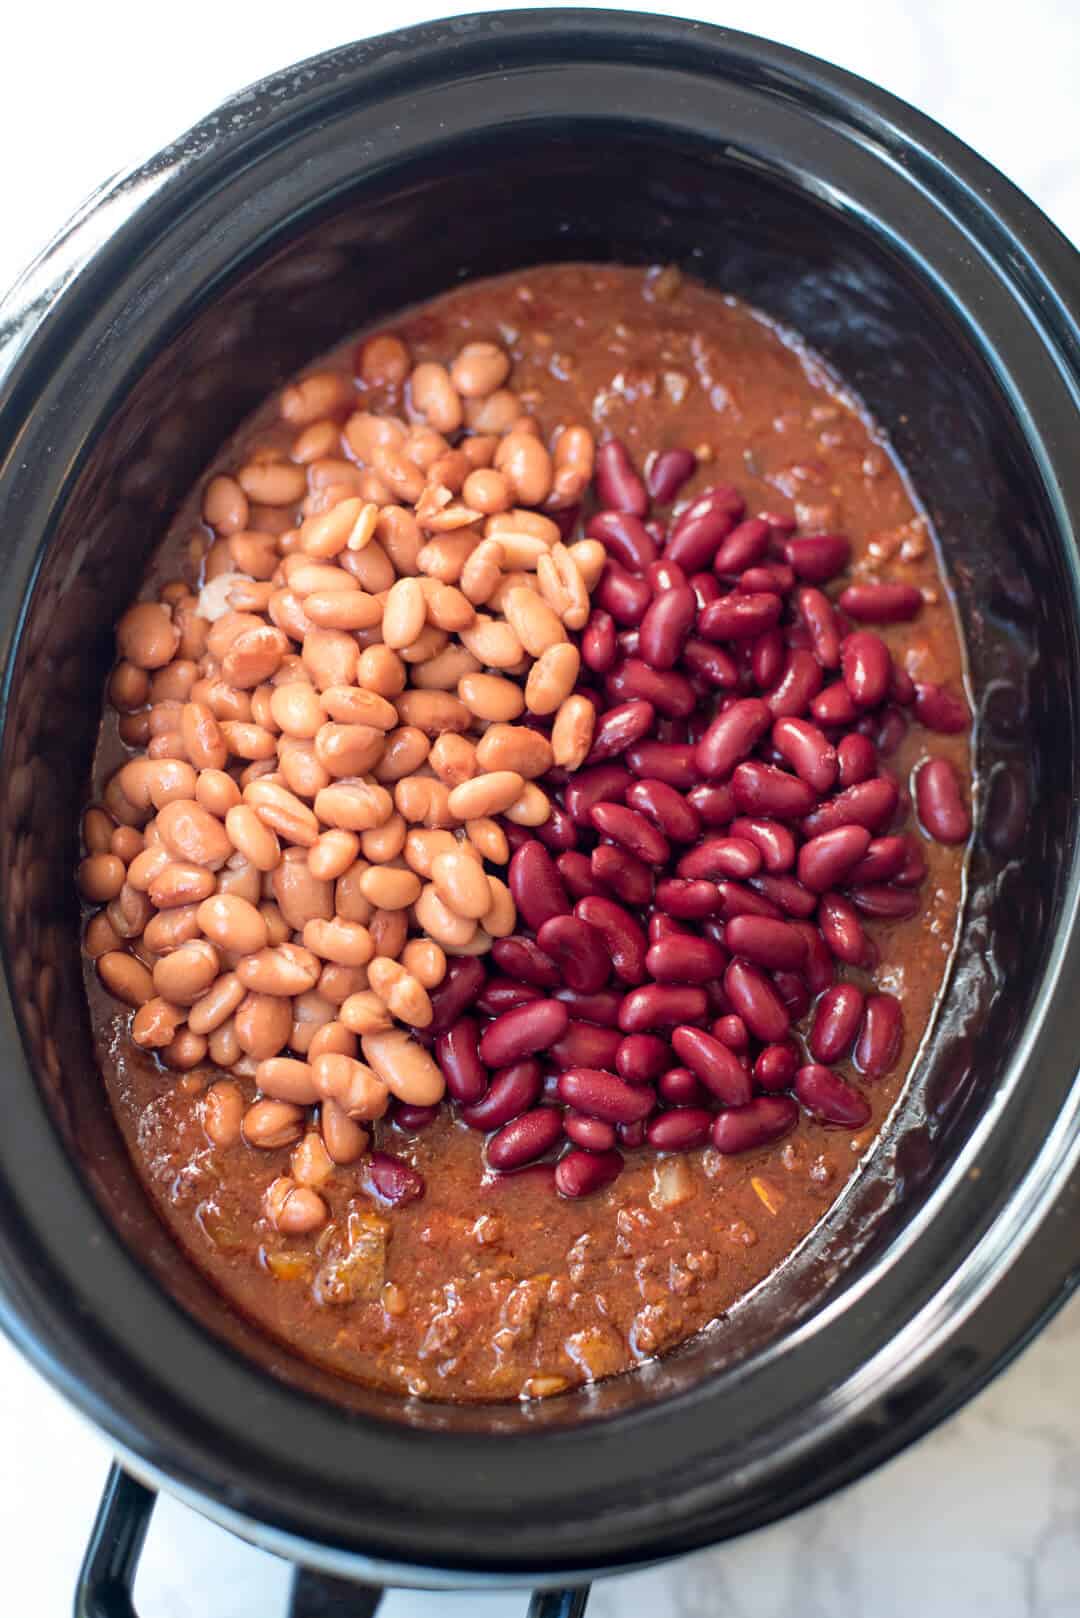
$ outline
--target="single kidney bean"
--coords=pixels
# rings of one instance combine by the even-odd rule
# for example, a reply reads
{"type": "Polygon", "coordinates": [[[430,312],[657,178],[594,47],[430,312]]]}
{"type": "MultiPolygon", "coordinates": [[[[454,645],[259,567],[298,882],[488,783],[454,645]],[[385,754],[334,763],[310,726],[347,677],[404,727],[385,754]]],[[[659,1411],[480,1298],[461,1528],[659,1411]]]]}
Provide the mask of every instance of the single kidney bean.
{"type": "Polygon", "coordinates": [[[921,907],[919,897],[911,888],[896,887],[886,884],[863,884],[847,888],[849,896],[857,910],[872,917],[901,920],[914,916],[921,907]]]}
{"type": "Polygon", "coordinates": [[[711,1100],[710,1092],[702,1085],[694,1073],[687,1067],[675,1067],[667,1070],[657,1082],[657,1093],[670,1106],[676,1107],[691,1106],[701,1106],[711,1100]]]}
{"type": "Polygon", "coordinates": [[[733,1050],[711,1034],[693,1027],[677,1027],[672,1034],[672,1045],[677,1055],[711,1093],[730,1106],[742,1106],[752,1098],[752,1086],[750,1074],[733,1050]]]}
{"type": "Polygon", "coordinates": [[[798,1023],[809,1013],[811,1006],[811,996],[803,978],[797,973],[781,970],[773,973],[773,983],[785,1007],[792,1022],[798,1023]]]}
{"type": "Polygon", "coordinates": [[[597,1024],[604,1027],[616,1027],[623,996],[620,991],[608,989],[589,994],[565,986],[555,991],[556,998],[567,1006],[568,1010],[576,1019],[597,1024]]]}
{"type": "Polygon", "coordinates": [[[768,978],[755,966],[743,960],[733,960],[726,970],[723,985],[733,1010],[741,1016],[752,1034],[763,1042],[769,1043],[781,1040],[787,1035],[790,1021],[788,1011],[768,978]]]}
{"type": "Polygon", "coordinates": [[[823,583],[840,573],[848,566],[851,554],[850,542],[840,535],[821,534],[787,539],[779,547],[784,559],[793,569],[798,578],[813,584],[823,583]]]}
{"type": "Polygon", "coordinates": [[[620,1007],[618,1025],[624,1033],[644,1032],[698,1022],[705,1018],[707,1011],[707,998],[704,990],[698,987],[650,984],[630,990],[623,999],[620,1007]]]}
{"type": "Polygon", "coordinates": [[[870,832],[863,826],[855,824],[837,826],[812,838],[799,849],[797,865],[798,878],[805,886],[818,894],[840,885],[846,876],[866,854],[871,842],[870,832]]]}
{"type": "Polygon", "coordinates": [[[796,1044],[790,1039],[782,1042],[766,1045],[758,1055],[753,1068],[753,1078],[759,1088],[771,1093],[790,1089],[802,1059],[796,1044]]]}
{"type": "MultiPolygon", "coordinates": [[[[646,569],[644,576],[654,594],[687,587],[688,583],[686,575],[681,567],[661,557],[646,569]]],[[[656,529],[662,537],[662,525],[648,525],[652,533],[656,529]]]]}
{"type": "Polygon", "coordinates": [[[544,998],[543,991],[535,986],[509,978],[489,978],[474,1002],[476,1009],[486,1016],[496,1016],[520,1006],[533,1003],[544,998]]]}
{"type": "Polygon", "coordinates": [[[854,1051],[855,1066],[868,1077],[879,1077],[889,1072],[899,1056],[903,1038],[903,1026],[900,1002],[890,994],[873,994],[866,999],[862,1023],[854,1051]]]}
{"type": "Polygon", "coordinates": [[[720,891],[716,884],[708,881],[677,878],[669,878],[660,882],[656,887],[655,901],[663,912],[680,919],[697,920],[716,913],[720,910],[721,898],[720,891]]]}
{"type": "Polygon", "coordinates": [[[650,667],[648,663],[637,657],[628,657],[605,680],[605,694],[612,703],[639,699],[652,703],[658,713],[669,719],[686,719],[694,710],[697,699],[693,686],[685,676],[673,670],[661,672],[650,667]]]}
{"type": "Polygon", "coordinates": [[[803,938],[806,948],[805,960],[799,969],[812,995],[821,994],[832,985],[835,975],[834,958],[817,928],[809,920],[795,920],[789,923],[803,938]]]}
{"type": "Polygon", "coordinates": [[[623,1159],[619,1151],[597,1153],[575,1149],[568,1152],[560,1159],[555,1168],[555,1186],[558,1193],[565,1198],[576,1199],[592,1194],[610,1185],[617,1177],[623,1167],[623,1159]]]}
{"type": "Polygon", "coordinates": [[[581,645],[582,662],[595,673],[605,674],[614,667],[618,653],[615,621],[610,614],[602,609],[594,607],[582,634],[581,645]]]}
{"type": "Polygon", "coordinates": [[[660,830],[638,811],[625,805],[603,802],[593,806],[591,813],[592,824],[598,832],[627,849],[639,858],[656,865],[666,864],[671,854],[670,845],[660,830]]]}
{"type": "Polygon", "coordinates": [[[840,787],[845,789],[873,777],[877,769],[877,753],[871,739],[856,732],[850,732],[841,738],[837,745],[838,771],[838,780],[840,787]]]}
{"type": "Polygon", "coordinates": [[[608,1069],[614,1066],[623,1037],[617,1029],[572,1019],[565,1034],[549,1048],[549,1060],[561,1069],[581,1067],[608,1069]]]}
{"type": "Polygon", "coordinates": [[[805,586],[798,591],[796,597],[797,610],[810,638],[811,648],[818,663],[825,669],[834,669],[840,666],[840,631],[835,611],[829,598],[820,590],[812,586],[805,586]]]}
{"type": "Polygon", "coordinates": [[[884,701],[888,695],[892,674],[892,662],[888,647],[878,635],[868,631],[858,631],[844,638],[841,649],[841,672],[844,683],[857,708],[871,708],[884,701]]]}
{"type": "Polygon", "coordinates": [[[702,1108],[682,1108],[656,1116],[647,1124],[645,1133],[648,1144],[658,1151],[688,1151],[704,1145],[708,1139],[714,1115],[702,1108]]]}
{"type": "Polygon", "coordinates": [[[889,776],[877,776],[847,788],[806,816],[802,828],[805,837],[809,840],[841,826],[856,825],[864,827],[872,833],[880,832],[892,817],[898,805],[899,795],[896,783],[889,776]]]}
{"type": "Polygon", "coordinates": [[[776,874],[789,870],[794,866],[796,858],[796,848],[793,836],[789,829],[776,821],[740,816],[731,822],[729,830],[732,837],[753,843],[760,852],[764,869],[769,873],[776,874]]]}
{"type": "Polygon", "coordinates": [[[933,682],[914,682],[914,704],[915,714],[920,723],[929,729],[946,734],[961,733],[968,729],[971,720],[967,704],[964,698],[933,682]]]}
{"type": "Polygon", "coordinates": [[[565,981],[570,981],[584,993],[592,993],[604,988],[610,974],[610,962],[601,936],[578,917],[569,914],[550,918],[538,930],[537,941],[541,949],[555,961],[565,981]]]}
{"type": "Polygon", "coordinates": [[[820,795],[831,791],[836,781],[838,770],[837,753],[820,729],[807,721],[798,718],[786,717],[777,720],[772,727],[771,738],[773,745],[800,778],[807,782],[820,795]]]}
{"type": "Polygon", "coordinates": [[[583,897],[601,894],[600,884],[593,875],[589,857],[581,853],[571,851],[558,856],[556,860],[557,869],[570,897],[575,901],[583,897]]]}
{"type": "Polygon", "coordinates": [[[636,574],[643,574],[658,558],[658,546],[638,514],[612,509],[606,509],[595,514],[589,521],[586,528],[587,537],[602,541],[609,555],[622,567],[636,574]]]}
{"type": "Polygon", "coordinates": [[[425,1193],[425,1182],[419,1172],[401,1159],[381,1151],[372,1151],[366,1161],[366,1165],[372,1188],[383,1201],[395,1206],[399,1206],[420,1199],[425,1193]]]}
{"type": "Polygon", "coordinates": [[[534,1105],[542,1093],[542,1077],[540,1064],[534,1060],[524,1060],[505,1067],[494,1073],[491,1084],[485,1095],[476,1103],[461,1107],[460,1115],[469,1128],[485,1132],[499,1128],[534,1105]]]}
{"type": "Polygon", "coordinates": [[[971,831],[971,813],[961,794],[960,783],[951,762],[944,758],[934,758],[921,763],[915,775],[915,801],[920,822],[930,836],[943,844],[965,843],[971,831]]]}
{"type": "Polygon", "coordinates": [[[816,1062],[828,1065],[841,1061],[848,1055],[862,1019],[865,998],[861,990],[851,983],[839,983],[828,989],[821,997],[816,1007],[808,1042],[809,1049],[816,1062]]]}
{"type": "Polygon", "coordinates": [[[484,1095],[488,1087],[488,1073],[479,1056],[479,1027],[475,1018],[467,1015],[437,1037],[435,1048],[436,1059],[446,1081],[447,1090],[453,1099],[464,1105],[476,1104],[484,1095]]]}
{"type": "Polygon", "coordinates": [[[627,851],[608,844],[600,844],[593,852],[589,866],[595,879],[628,905],[644,905],[651,899],[653,890],[653,872],[651,867],[627,851]]]}
{"type": "Polygon", "coordinates": [[[745,570],[738,579],[736,589],[741,593],[777,592],[783,595],[788,593],[794,586],[794,572],[786,563],[771,562],[745,570]]]}
{"type": "Polygon", "coordinates": [[[728,880],[722,880],[716,884],[720,895],[720,917],[725,923],[735,916],[746,914],[767,917],[778,920],[784,919],[784,913],[781,907],[768,898],[742,883],[728,880]]]}
{"type": "Polygon", "coordinates": [[[736,807],[744,814],[789,820],[809,815],[817,801],[815,792],[806,782],[775,767],[755,760],[739,764],[734,771],[731,783],[736,807]]]}
{"type": "Polygon", "coordinates": [[[529,927],[538,933],[545,922],[554,917],[569,915],[570,909],[569,899],[551,854],[538,840],[530,839],[515,852],[510,861],[508,871],[508,884],[518,912],[529,927]]]}
{"type": "Polygon", "coordinates": [[[821,668],[809,650],[794,647],[789,654],[781,677],[764,698],[773,718],[797,717],[805,713],[821,690],[823,679],[821,668]]]}
{"type": "Polygon", "coordinates": [[[823,1122],[855,1129],[861,1129],[871,1118],[871,1108],[865,1098],[827,1065],[810,1064],[800,1068],[796,1076],[795,1090],[798,1100],[808,1112],[823,1122]]]}
{"type": "Polygon", "coordinates": [[[838,894],[830,893],[822,896],[818,908],[818,925],[824,941],[834,957],[848,965],[861,966],[866,962],[869,943],[853,904],[838,894]]]}
{"type": "MultiPolygon", "coordinates": [[[[624,755],[626,764],[636,777],[657,780],[677,790],[688,791],[701,780],[696,763],[696,748],[691,744],[651,740],[629,748],[624,755]]],[[[611,798],[615,795],[607,792],[604,797],[611,798]]]]}
{"type": "Polygon", "coordinates": [[[712,1126],[712,1144],[722,1155],[733,1155],[773,1143],[795,1128],[798,1118],[798,1109],[794,1100],[784,1095],[767,1095],[754,1098],[744,1106],[721,1113],[714,1120],[712,1126]]]}
{"type": "Polygon", "coordinates": [[[735,702],[710,722],[696,749],[695,762],[701,774],[711,779],[726,777],[740,761],[746,757],[770,728],[771,716],[764,702],[757,698],[748,698],[735,702]]]}
{"type": "Polygon", "coordinates": [[[671,935],[652,945],[646,954],[646,967],[650,976],[658,982],[675,983],[706,983],[718,977],[723,971],[729,958],[726,951],[710,939],[688,935],[671,935]]]}
{"type": "Polygon", "coordinates": [[[851,618],[860,622],[886,624],[912,620],[917,615],[923,604],[922,593],[917,587],[902,583],[878,583],[874,584],[852,584],[843,590],[838,599],[838,605],[851,618]]]}
{"type": "MultiPolygon", "coordinates": [[[[622,703],[606,711],[597,722],[592,745],[586,762],[588,766],[594,766],[620,754],[647,735],[655,723],[655,708],[650,702],[638,699],[622,703]]],[[[574,811],[567,806],[569,811],[575,820],[574,811]]]]}
{"type": "MultiPolygon", "coordinates": [[[[518,1007],[497,1017],[484,1032],[479,1047],[480,1058],[489,1067],[506,1066],[547,1048],[563,1035],[570,1021],[567,1007],[559,1000],[545,999],[518,1007]]],[[[548,926],[560,924],[565,918],[556,918],[548,926]]]]}
{"type": "Polygon", "coordinates": [[[693,590],[687,584],[665,590],[652,601],[641,623],[639,644],[641,656],[655,670],[671,670],[678,661],[681,650],[695,622],[697,605],[693,590]]]}
{"type": "Polygon", "coordinates": [[[434,1033],[445,1031],[460,1019],[471,1006],[484,985],[486,977],[484,967],[477,958],[461,957],[451,961],[440,985],[431,992],[432,1020],[428,1027],[434,1033]]]}
{"type": "Polygon", "coordinates": [[[730,783],[714,784],[702,784],[690,788],[687,794],[687,801],[701,817],[705,825],[712,827],[727,825],[737,814],[734,796],[730,783]]]}
{"type": "Polygon", "coordinates": [[[561,975],[555,963],[539,947],[533,940],[514,935],[492,941],[491,957],[500,971],[509,977],[518,979],[532,986],[540,988],[554,988],[561,982],[561,975]]]}
{"type": "Polygon", "coordinates": [[[536,828],[536,835],[548,849],[554,852],[561,852],[576,849],[578,841],[578,830],[571,818],[559,804],[551,801],[550,806],[551,812],[548,820],[536,828]]]}
{"type": "Polygon", "coordinates": [[[737,686],[739,678],[738,666],[732,657],[719,646],[690,636],[682,647],[681,666],[692,676],[718,689],[731,689],[737,686]]]}
{"type": "Polygon", "coordinates": [[[678,877],[685,879],[714,879],[725,877],[744,879],[755,875],[762,865],[762,856],[756,844],[748,840],[730,836],[710,836],[697,847],[681,857],[676,868],[678,877]]]}
{"type": "Polygon", "coordinates": [[[629,1123],[645,1119],[655,1110],[656,1098],[650,1087],[632,1085],[611,1073],[591,1068],[575,1068],[561,1073],[556,1091],[560,1099],[578,1111],[614,1124],[629,1123]]]}
{"type": "Polygon", "coordinates": [[[668,1044],[656,1035],[640,1033],[625,1036],[621,1039],[615,1059],[615,1067],[621,1077],[631,1084],[642,1084],[655,1082],[670,1066],[671,1054],[668,1044]]]}
{"type": "Polygon", "coordinates": [[[411,1105],[395,1100],[390,1115],[390,1120],[395,1126],[408,1133],[417,1133],[434,1122],[439,1112],[439,1105],[411,1105]]]}
{"type": "Polygon", "coordinates": [[[542,1157],[561,1138],[563,1131],[563,1119],[559,1109],[541,1106],[526,1112],[501,1127],[487,1142],[486,1159],[491,1168],[506,1172],[542,1157]]]}
{"type": "Polygon", "coordinates": [[[670,532],[664,551],[665,559],[679,564],[689,575],[710,565],[721,543],[736,524],[732,513],[716,508],[704,509],[704,501],[697,501],[677,519],[670,532]]]}
{"type": "Polygon", "coordinates": [[[785,641],[780,629],[775,628],[764,633],[751,643],[750,654],[750,671],[755,684],[764,689],[772,687],[779,679],[785,664],[785,641]]]}
{"type": "Polygon", "coordinates": [[[909,852],[909,840],[903,836],[887,836],[871,840],[863,858],[848,871],[846,880],[850,884],[880,883],[892,881],[905,867],[909,852]]]}
{"type": "Polygon", "coordinates": [[[846,686],[841,680],[822,690],[812,697],[809,706],[809,710],[813,718],[819,725],[833,727],[853,724],[858,715],[858,711],[846,686]]]}
{"type": "Polygon", "coordinates": [[[770,527],[763,519],[755,517],[742,521],[723,540],[713,559],[713,570],[718,575],[736,577],[766,557],[770,541],[770,527]]]}
{"type": "Polygon", "coordinates": [[[622,799],[633,778],[628,770],[620,764],[606,764],[581,770],[573,776],[564,793],[564,806],[577,826],[591,828],[591,808],[600,801],[617,802],[622,799]]]}
{"type": "Polygon", "coordinates": [[[695,808],[673,788],[658,779],[642,779],[633,783],[626,791],[625,801],[634,810],[648,817],[665,836],[677,842],[690,842],[695,840],[701,833],[701,817],[695,808]]]}
{"type": "Polygon", "coordinates": [[[643,982],[646,974],[647,939],[639,923],[625,909],[604,896],[582,898],[575,907],[574,915],[597,934],[602,940],[616,975],[624,984],[635,985],[643,982]]]}
{"type": "Polygon", "coordinates": [[[599,1153],[613,1150],[618,1139],[616,1129],[612,1124],[595,1118],[567,1112],[563,1117],[563,1131],[568,1139],[575,1145],[587,1151],[599,1153]]]}
{"type": "Polygon", "coordinates": [[[626,628],[636,628],[643,618],[651,599],[651,591],[643,578],[634,575],[609,558],[605,565],[594,594],[594,603],[612,617],[616,623],[626,628]]]}
{"type": "Polygon", "coordinates": [[[728,1014],[717,1018],[710,1031],[718,1039],[731,1050],[738,1052],[747,1051],[749,1044],[749,1034],[743,1021],[738,1015],[728,1014]]]}
{"type": "Polygon", "coordinates": [[[703,609],[698,618],[697,633],[706,640],[719,641],[751,639],[774,627],[779,621],[783,603],[779,595],[771,592],[746,594],[733,592],[716,600],[703,609]]]}
{"type": "Polygon", "coordinates": [[[594,479],[597,498],[601,504],[617,513],[631,513],[638,517],[644,516],[649,510],[649,497],[644,483],[634,468],[628,450],[619,439],[611,439],[596,449],[594,479]]]}
{"type": "Polygon", "coordinates": [[[654,502],[659,505],[668,505],[674,500],[680,488],[693,474],[696,468],[696,457],[690,449],[678,448],[656,453],[647,464],[646,477],[646,487],[654,502]]]}
{"type": "Polygon", "coordinates": [[[772,970],[801,970],[806,956],[806,941],[791,923],[753,915],[743,914],[732,917],[725,927],[725,945],[732,955],[742,957],[772,970]]]}

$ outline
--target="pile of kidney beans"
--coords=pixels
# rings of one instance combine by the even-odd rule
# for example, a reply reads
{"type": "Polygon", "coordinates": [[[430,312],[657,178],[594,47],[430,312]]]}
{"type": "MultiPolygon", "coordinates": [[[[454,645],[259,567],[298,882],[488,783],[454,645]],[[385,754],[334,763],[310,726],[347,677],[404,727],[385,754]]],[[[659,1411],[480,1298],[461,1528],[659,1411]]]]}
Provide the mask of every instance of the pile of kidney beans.
{"type": "MultiPolygon", "coordinates": [[[[600,507],[585,528],[610,554],[581,643],[581,691],[598,710],[591,753],[577,773],[548,772],[553,817],[534,832],[504,823],[513,851],[508,875],[522,930],[494,942],[488,958],[457,958],[433,996],[434,1021],[419,1037],[433,1047],[465,1124],[488,1133],[487,1165],[511,1171],[562,1149],[552,1173],[559,1193],[578,1198],[611,1183],[623,1165],[620,1148],[741,1152],[775,1141],[796,1125],[800,1105],[818,1120],[858,1131],[871,1117],[866,1098],[833,1068],[848,1057],[869,1081],[890,1071],[902,1047],[900,1002],[837,979],[838,967],[873,970],[877,953],[861,918],[914,916],[926,867],[917,841],[897,829],[911,808],[905,787],[883,765],[913,718],[932,731],[961,733],[970,723],[964,699],[936,685],[915,685],[871,626],[911,620],[923,605],[919,590],[905,583],[851,583],[833,598],[823,589],[849,565],[850,543],[838,534],[797,535],[793,519],[768,513],[748,517],[737,489],[720,483],[664,521],[648,514],[669,507],[696,466],[692,453],[677,449],[652,456],[643,480],[618,441],[599,450],[595,485],[600,507]],[[792,1032],[812,1014],[804,1040],[792,1032]]],[[[946,843],[964,842],[970,833],[970,810],[949,760],[924,761],[914,780],[917,814],[927,834],[946,843]]],[[[403,1127],[420,1127],[435,1109],[399,1109],[403,1127]]]]}

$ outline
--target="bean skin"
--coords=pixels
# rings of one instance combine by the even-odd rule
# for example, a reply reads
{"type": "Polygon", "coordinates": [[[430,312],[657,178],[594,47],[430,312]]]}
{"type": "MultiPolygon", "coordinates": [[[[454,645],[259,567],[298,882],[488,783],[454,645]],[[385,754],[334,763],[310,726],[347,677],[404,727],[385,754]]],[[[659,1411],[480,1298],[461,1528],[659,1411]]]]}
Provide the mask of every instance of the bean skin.
{"type": "Polygon", "coordinates": [[[574,915],[599,935],[610,958],[615,975],[625,984],[634,985],[642,983],[646,975],[646,961],[647,941],[644,933],[637,921],[626,909],[604,896],[587,896],[578,901],[574,908],[574,915]]]}
{"type": "Polygon", "coordinates": [[[578,1111],[611,1123],[631,1123],[647,1118],[655,1107],[655,1098],[649,1087],[632,1085],[612,1073],[588,1068],[575,1068],[561,1073],[557,1086],[558,1098],[578,1111]]]}
{"type": "Polygon", "coordinates": [[[750,915],[738,915],[729,920],[725,932],[725,944],[730,953],[744,958],[771,970],[800,970],[804,963],[807,951],[806,942],[797,929],[788,922],[750,915]]]}
{"type": "Polygon", "coordinates": [[[840,983],[827,990],[818,1002],[808,1040],[808,1046],[815,1062],[829,1066],[845,1059],[849,1052],[862,1019],[865,997],[858,987],[850,983],[840,983]]]}
{"type": "Polygon", "coordinates": [[[510,890],[519,914],[530,928],[538,932],[545,922],[554,917],[569,915],[571,907],[561,878],[550,853],[538,840],[529,840],[514,853],[509,865],[508,878],[510,890]]]}
{"type": "Polygon", "coordinates": [[[790,1023],[788,1011],[768,978],[756,967],[742,960],[734,960],[727,969],[724,979],[724,989],[734,1011],[741,1016],[753,1035],[764,1043],[780,1041],[787,1035],[790,1023]]]}
{"type": "Polygon", "coordinates": [[[591,811],[592,824],[598,832],[623,846],[639,858],[656,865],[666,864],[670,856],[670,846],[662,832],[639,812],[623,804],[599,803],[591,811]]]}
{"type": "Polygon", "coordinates": [[[574,1149],[561,1158],[555,1169],[555,1187],[559,1195],[565,1198],[576,1199],[593,1194],[607,1187],[619,1176],[624,1160],[618,1151],[596,1153],[574,1149]]]}
{"type": "Polygon", "coordinates": [[[485,1132],[499,1128],[534,1105],[542,1093],[542,1078],[540,1064],[533,1060],[523,1060],[507,1066],[495,1072],[488,1090],[476,1103],[461,1106],[460,1113],[463,1121],[472,1129],[485,1132]]]}
{"type": "Polygon", "coordinates": [[[480,1043],[480,1058],[487,1067],[504,1067],[545,1049],[564,1034],[570,1019],[567,1007],[557,1000],[543,1000],[518,1007],[500,1016],[485,1030],[480,1043]]]}
{"type": "Polygon", "coordinates": [[[855,1047],[854,1056],[855,1065],[866,1077],[877,1078],[889,1072],[898,1059],[903,1039],[903,1023],[900,1002],[889,994],[873,994],[866,999],[862,1023],[855,1047]]]}
{"type": "Polygon", "coordinates": [[[728,1106],[740,1107],[751,1101],[752,1083],[750,1074],[733,1051],[713,1035],[696,1028],[683,1026],[674,1030],[671,1041],[676,1054],[711,1093],[728,1106]]]}
{"type": "Polygon", "coordinates": [[[487,1163],[494,1169],[501,1171],[516,1169],[545,1155],[561,1137],[563,1130],[562,1116],[558,1109],[550,1107],[538,1107],[520,1115],[500,1128],[488,1141],[486,1149],[487,1163]]]}
{"type": "Polygon", "coordinates": [[[794,1100],[785,1095],[770,1095],[755,1098],[744,1106],[721,1113],[712,1124],[712,1144],[721,1154],[732,1155],[771,1144],[791,1131],[798,1121],[798,1109],[794,1100]]]}
{"type": "Polygon", "coordinates": [[[650,1120],[646,1127],[646,1140],[653,1149],[659,1151],[686,1151],[696,1149],[707,1142],[714,1115],[704,1108],[683,1107],[673,1111],[661,1114],[650,1120]]]}
{"type": "Polygon", "coordinates": [[[673,788],[659,779],[643,779],[634,782],[626,791],[625,800],[629,807],[648,817],[668,839],[678,842],[694,842],[701,834],[701,817],[697,810],[673,788]]]}
{"type": "Polygon", "coordinates": [[[728,956],[723,948],[708,938],[673,935],[653,944],[647,952],[645,963],[649,975],[658,982],[690,984],[707,983],[719,977],[727,964],[728,956]]]}

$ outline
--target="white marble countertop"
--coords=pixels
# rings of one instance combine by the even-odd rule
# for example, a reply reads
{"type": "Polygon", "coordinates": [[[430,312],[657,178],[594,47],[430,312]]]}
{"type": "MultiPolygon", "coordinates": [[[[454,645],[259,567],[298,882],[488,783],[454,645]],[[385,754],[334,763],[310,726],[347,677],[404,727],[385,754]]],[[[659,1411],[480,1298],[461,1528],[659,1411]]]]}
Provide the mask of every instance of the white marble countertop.
{"type": "MultiPolygon", "coordinates": [[[[836,1498],[749,1538],[643,1574],[608,1581],[594,1589],[589,1618],[906,1618],[1073,1618],[1080,1609],[1080,1400],[1076,1399],[1080,1301],[1073,1303],[1011,1369],[963,1412],[897,1460],[836,1498]]],[[[4,17],[5,87],[0,103],[0,150],[4,151],[5,228],[0,238],[2,287],[104,177],[161,145],[232,90],[273,69],[354,37],[369,12],[343,0],[307,6],[254,7],[188,0],[182,8],[151,8],[132,0],[80,7],[63,0],[59,6],[17,6],[4,17]]],[[[765,34],[821,55],[879,82],[937,117],[1015,179],[1075,239],[1080,240],[1080,142],[1075,110],[1080,54],[1076,0],[1028,0],[1020,12],[970,0],[768,0],[688,1],[658,8],[765,34]]],[[[10,1612],[52,1618],[69,1611],[74,1579],[109,1460],[107,1446],[0,1340],[0,1536],[5,1547],[5,1597],[10,1612]]],[[[169,1501],[156,1514],[137,1591],[142,1618],[277,1618],[284,1613],[288,1570],[169,1501]]],[[[524,1596],[398,1594],[383,1606],[388,1618],[510,1618],[526,1609],[524,1596]]],[[[481,4],[404,0],[386,19],[398,26],[481,4]]]]}

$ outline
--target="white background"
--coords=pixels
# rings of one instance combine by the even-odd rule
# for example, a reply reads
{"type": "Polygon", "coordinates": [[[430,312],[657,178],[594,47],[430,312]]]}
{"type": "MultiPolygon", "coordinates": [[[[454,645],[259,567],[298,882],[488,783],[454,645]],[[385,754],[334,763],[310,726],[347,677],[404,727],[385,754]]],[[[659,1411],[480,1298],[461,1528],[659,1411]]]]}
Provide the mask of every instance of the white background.
{"type": "MultiPolygon", "coordinates": [[[[665,1569],[604,1584],[593,1594],[589,1618],[906,1618],[914,1610],[935,1618],[1070,1618],[1080,1610],[1080,1403],[1077,1399],[1080,1305],[1074,1304],[1010,1372],[947,1427],[845,1495],[764,1533],[665,1569]]],[[[76,6],[11,5],[3,21],[4,91],[0,99],[4,224],[0,236],[0,285],[5,285],[103,178],[157,148],[232,91],[267,72],[357,36],[377,9],[340,0],[258,6],[191,0],[179,6],[108,0],[76,6]]],[[[880,83],[937,117],[1016,180],[1075,240],[1080,241],[1080,147],[1076,111],[1080,66],[1080,11],[1075,0],[871,0],[731,0],[727,3],[657,7],[764,34],[819,54],[880,83]]],[[[108,1462],[106,1446],[0,1341],[0,1541],[5,1546],[4,1597],[7,1611],[45,1618],[67,1613],[79,1558],[108,1462]]],[[[286,1569],[166,1502],[156,1516],[138,1590],[141,1618],[278,1618],[285,1612],[286,1569]]],[[[396,1596],[385,1603],[386,1618],[505,1618],[525,1612],[524,1596],[396,1596]]],[[[407,2],[383,14],[396,28],[455,8],[407,2]]]]}

